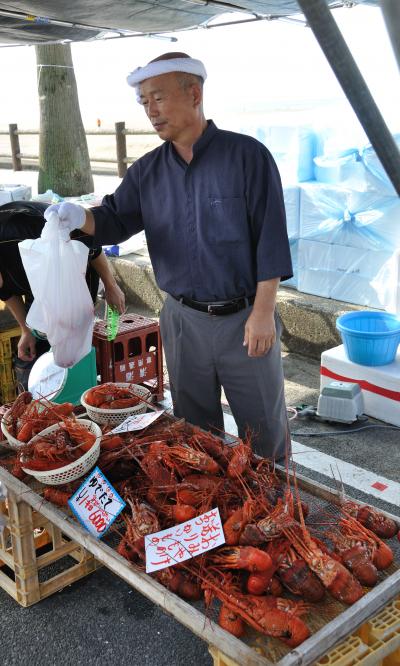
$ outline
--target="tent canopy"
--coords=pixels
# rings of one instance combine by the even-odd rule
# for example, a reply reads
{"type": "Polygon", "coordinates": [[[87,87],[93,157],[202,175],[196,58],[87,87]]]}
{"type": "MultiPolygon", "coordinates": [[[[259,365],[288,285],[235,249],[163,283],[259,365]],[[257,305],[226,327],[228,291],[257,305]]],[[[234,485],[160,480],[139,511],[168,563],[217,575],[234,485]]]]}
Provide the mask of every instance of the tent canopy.
{"type": "MultiPolygon", "coordinates": [[[[112,3],[108,0],[28,0],[13,0],[12,5],[0,1],[0,43],[12,45],[53,42],[65,40],[84,41],[100,38],[108,31],[116,31],[124,36],[125,32],[149,34],[186,29],[203,24],[220,14],[232,11],[238,12],[238,19],[241,12],[251,13],[256,17],[274,19],[301,13],[296,0],[239,0],[230,2],[223,0],[122,0],[112,3]]],[[[350,4],[346,0],[325,0],[331,8],[350,4]]],[[[357,0],[356,4],[378,5],[378,0],[357,0]]]]}

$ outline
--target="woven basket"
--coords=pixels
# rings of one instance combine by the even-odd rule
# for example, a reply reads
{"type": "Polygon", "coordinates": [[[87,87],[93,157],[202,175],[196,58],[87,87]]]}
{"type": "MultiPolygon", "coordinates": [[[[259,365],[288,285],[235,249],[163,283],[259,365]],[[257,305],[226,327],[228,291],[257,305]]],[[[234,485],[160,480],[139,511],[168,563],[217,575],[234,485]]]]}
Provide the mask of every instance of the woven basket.
{"type": "MultiPolygon", "coordinates": [[[[76,460],[69,464],[54,470],[42,471],[31,470],[23,467],[23,456],[21,459],[21,465],[24,472],[34,477],[43,484],[52,485],[61,485],[75,480],[83,476],[93,467],[99,456],[100,452],[101,430],[98,425],[86,419],[81,419],[78,421],[95,435],[96,439],[89,451],[76,460]]],[[[33,443],[39,438],[60,428],[60,424],[56,424],[44,430],[33,438],[29,443],[33,443]]]]}
{"type": "MultiPolygon", "coordinates": [[[[1,421],[1,430],[7,440],[8,444],[8,448],[15,450],[17,450],[24,446],[26,446],[26,442],[22,442],[10,434],[7,428],[6,424],[9,413],[11,408],[5,412],[1,421]]],[[[54,403],[48,402],[48,404],[54,404],[55,406],[59,406],[54,403]]],[[[62,421],[61,417],[59,420],[62,421]]],[[[7,445],[4,444],[5,448],[7,445]]],[[[43,405],[43,410],[45,407],[43,405]]]]}
{"type": "MultiPolygon", "coordinates": [[[[128,417],[135,414],[141,414],[146,412],[147,408],[146,402],[140,402],[139,404],[132,407],[121,409],[103,409],[91,406],[85,401],[85,396],[87,391],[81,396],[81,403],[85,408],[90,419],[100,424],[106,424],[115,426],[120,424],[128,417]]],[[[148,401],[152,393],[146,388],[137,384],[125,383],[115,383],[115,386],[123,388],[131,388],[137,396],[147,401],[148,401]]]]}
{"type": "Polygon", "coordinates": [[[3,445],[8,448],[15,450],[17,450],[23,446],[26,446],[26,443],[22,442],[10,434],[6,426],[7,417],[10,410],[8,410],[3,416],[1,423],[1,430],[7,441],[7,443],[3,441],[3,445]]]}
{"type": "MultiPolygon", "coordinates": [[[[1,430],[5,437],[6,437],[7,443],[3,442],[3,446],[14,450],[19,450],[21,447],[26,446],[26,442],[22,442],[10,434],[7,428],[6,422],[11,408],[4,413],[1,422],[1,430]]],[[[39,404],[39,409],[46,409],[49,405],[54,405],[54,407],[58,407],[60,405],[58,403],[54,403],[50,401],[46,401],[46,403],[39,404]]],[[[59,418],[59,422],[61,422],[63,418],[59,418]]]]}

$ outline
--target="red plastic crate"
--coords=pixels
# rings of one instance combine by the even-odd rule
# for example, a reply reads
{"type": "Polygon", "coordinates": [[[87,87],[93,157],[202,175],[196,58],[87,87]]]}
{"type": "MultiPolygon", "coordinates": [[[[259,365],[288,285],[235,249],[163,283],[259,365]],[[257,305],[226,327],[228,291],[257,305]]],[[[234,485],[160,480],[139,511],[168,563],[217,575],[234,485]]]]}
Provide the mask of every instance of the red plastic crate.
{"type": "Polygon", "coordinates": [[[163,374],[162,345],[158,321],[135,314],[125,314],[120,317],[117,335],[113,341],[107,341],[107,325],[105,321],[97,321],[94,326],[93,339],[93,344],[96,350],[96,360],[97,370],[102,382],[130,382],[146,386],[158,400],[163,400],[163,374]]]}

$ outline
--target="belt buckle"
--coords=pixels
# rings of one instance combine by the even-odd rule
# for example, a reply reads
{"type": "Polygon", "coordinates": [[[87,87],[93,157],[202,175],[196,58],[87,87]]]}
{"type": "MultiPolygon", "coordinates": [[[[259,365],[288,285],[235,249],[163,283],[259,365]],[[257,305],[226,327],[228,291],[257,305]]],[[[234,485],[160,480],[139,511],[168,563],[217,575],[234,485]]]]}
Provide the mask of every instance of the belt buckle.
{"type": "Polygon", "coordinates": [[[225,304],[221,304],[208,304],[207,309],[208,314],[214,316],[218,315],[218,311],[214,313],[214,309],[218,310],[218,308],[224,308],[225,306],[225,304]]]}

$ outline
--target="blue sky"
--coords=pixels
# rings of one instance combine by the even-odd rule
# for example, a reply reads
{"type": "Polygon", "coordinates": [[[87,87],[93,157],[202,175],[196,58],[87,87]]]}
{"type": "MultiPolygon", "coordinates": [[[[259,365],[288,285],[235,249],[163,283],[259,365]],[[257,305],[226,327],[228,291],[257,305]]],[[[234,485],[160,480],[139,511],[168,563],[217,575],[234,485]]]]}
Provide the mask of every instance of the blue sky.
{"type": "MultiPolygon", "coordinates": [[[[209,73],[205,89],[205,114],[215,119],[220,125],[234,128],[246,122],[334,124],[338,123],[349,132],[357,130],[357,121],[311,31],[303,26],[278,21],[253,23],[207,30],[201,29],[177,33],[178,41],[174,43],[146,38],[135,38],[93,43],[73,44],[72,49],[82,115],[85,126],[92,128],[100,116],[103,126],[112,126],[116,120],[124,120],[129,127],[147,127],[142,109],[136,104],[133,90],[127,86],[125,79],[130,70],[167,50],[182,50],[203,60],[209,73]]],[[[335,10],[334,15],[357,62],[391,130],[399,131],[400,86],[398,70],[379,8],[359,6],[351,9],[335,10]]],[[[0,48],[0,66],[2,90],[2,103],[0,109],[0,127],[7,127],[9,122],[17,122],[21,128],[38,127],[39,122],[36,80],[36,61],[33,47],[0,48]]]]}

